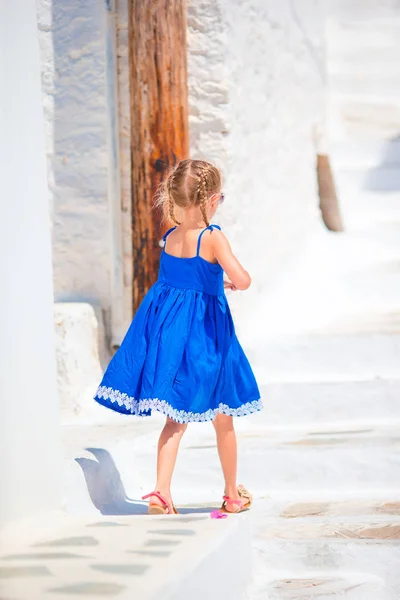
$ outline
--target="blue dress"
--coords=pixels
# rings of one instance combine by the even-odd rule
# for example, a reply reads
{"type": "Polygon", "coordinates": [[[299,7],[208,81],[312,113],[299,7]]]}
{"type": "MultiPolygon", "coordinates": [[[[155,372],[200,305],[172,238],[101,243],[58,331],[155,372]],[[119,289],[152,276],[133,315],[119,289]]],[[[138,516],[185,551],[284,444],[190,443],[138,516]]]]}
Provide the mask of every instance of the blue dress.
{"type": "MultiPolygon", "coordinates": [[[[200,256],[200,244],[203,233],[219,226],[211,225],[199,234],[196,256],[189,258],[176,257],[167,253],[164,246],[161,256],[158,280],[150,289],[142,302],[119,349],[110,362],[95,396],[97,402],[117,412],[142,416],[150,416],[152,410],[156,410],[181,423],[213,420],[218,413],[235,416],[244,416],[262,409],[259,390],[253,372],[236,336],[230,311],[224,291],[223,270],[219,264],[210,263],[200,256]]],[[[164,235],[164,242],[173,228],[164,235]]]]}

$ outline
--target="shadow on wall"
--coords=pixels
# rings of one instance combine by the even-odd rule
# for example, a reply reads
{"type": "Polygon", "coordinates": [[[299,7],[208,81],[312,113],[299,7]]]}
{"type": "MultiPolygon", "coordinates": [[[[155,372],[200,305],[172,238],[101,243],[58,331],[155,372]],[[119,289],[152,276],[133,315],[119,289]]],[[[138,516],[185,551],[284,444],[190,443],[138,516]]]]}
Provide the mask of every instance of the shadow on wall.
{"type": "Polygon", "coordinates": [[[363,186],[365,190],[387,192],[400,190],[400,134],[395,135],[392,139],[388,139],[384,148],[381,163],[376,167],[370,170],[365,178],[363,186]]]}
{"type": "MultiPolygon", "coordinates": [[[[85,448],[94,455],[94,459],[82,458],[75,458],[75,461],[81,466],[84,475],[90,497],[95,507],[99,510],[102,515],[142,515],[147,514],[147,502],[132,499],[127,496],[120,474],[111,455],[106,449],[100,448],[85,448]]],[[[209,513],[217,507],[205,507],[187,508],[179,509],[179,514],[205,513],[209,513]]]]}

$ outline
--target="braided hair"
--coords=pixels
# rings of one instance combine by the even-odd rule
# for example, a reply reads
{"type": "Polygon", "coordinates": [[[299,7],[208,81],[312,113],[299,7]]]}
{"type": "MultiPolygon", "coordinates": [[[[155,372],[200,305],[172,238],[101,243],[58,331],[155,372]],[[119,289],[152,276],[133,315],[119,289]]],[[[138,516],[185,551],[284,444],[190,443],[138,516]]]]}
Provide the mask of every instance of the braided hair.
{"type": "Polygon", "coordinates": [[[208,184],[207,177],[209,170],[208,165],[199,170],[198,176],[197,197],[198,195],[200,209],[203,217],[204,222],[208,228],[209,222],[207,211],[208,191],[208,184]]]}
{"type": "Polygon", "coordinates": [[[208,202],[211,195],[220,191],[221,187],[221,176],[217,168],[213,165],[205,161],[187,159],[179,162],[175,168],[163,182],[160,186],[158,196],[156,200],[156,205],[162,207],[165,216],[171,220],[174,224],[179,225],[180,223],[175,213],[176,208],[185,210],[193,206],[199,206],[202,217],[206,226],[209,227],[208,208],[208,202]]]}
{"type": "Polygon", "coordinates": [[[177,219],[175,215],[174,209],[174,205],[173,192],[172,193],[174,182],[174,176],[175,172],[172,172],[170,176],[168,177],[167,181],[168,203],[168,211],[170,219],[177,225],[180,225],[180,223],[177,219]]]}

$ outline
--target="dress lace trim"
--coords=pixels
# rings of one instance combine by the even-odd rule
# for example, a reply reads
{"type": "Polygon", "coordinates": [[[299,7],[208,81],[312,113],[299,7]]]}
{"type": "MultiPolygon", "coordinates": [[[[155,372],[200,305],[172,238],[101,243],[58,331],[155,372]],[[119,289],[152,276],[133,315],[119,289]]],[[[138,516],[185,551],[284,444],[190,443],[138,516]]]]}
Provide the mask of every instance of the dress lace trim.
{"type": "Polygon", "coordinates": [[[239,408],[234,408],[222,403],[215,409],[210,409],[203,413],[197,413],[184,411],[173,408],[167,401],[156,398],[152,398],[136,400],[136,399],[110,387],[100,386],[98,389],[94,398],[108,400],[121,407],[123,406],[134,415],[142,415],[152,410],[158,411],[180,423],[199,422],[214,420],[217,414],[220,413],[232,416],[244,416],[249,415],[262,409],[263,405],[261,399],[254,400],[243,404],[239,408]]]}

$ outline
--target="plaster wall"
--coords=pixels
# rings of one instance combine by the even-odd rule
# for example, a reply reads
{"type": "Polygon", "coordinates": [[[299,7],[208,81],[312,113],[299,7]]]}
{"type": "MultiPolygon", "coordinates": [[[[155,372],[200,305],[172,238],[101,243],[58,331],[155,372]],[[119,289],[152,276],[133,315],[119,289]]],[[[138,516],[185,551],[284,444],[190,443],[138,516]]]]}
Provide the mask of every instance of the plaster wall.
{"type": "Polygon", "coordinates": [[[53,299],[50,230],[42,99],[41,95],[39,50],[35,6],[30,0],[17,0],[2,4],[2,17],[0,21],[0,152],[2,217],[0,221],[0,275],[2,286],[0,305],[0,528],[60,506],[60,464],[58,417],[53,321],[53,299]]]}
{"type": "Polygon", "coordinates": [[[324,18],[321,1],[315,0],[301,1],[287,0],[277,3],[267,3],[262,0],[199,2],[189,1],[188,18],[188,59],[191,149],[193,157],[203,157],[217,163],[224,170],[226,202],[221,211],[220,220],[229,237],[236,252],[254,276],[253,293],[261,294],[266,291],[289,258],[297,253],[300,246],[313,230],[321,226],[316,183],[316,152],[323,144],[325,76],[323,39],[324,35],[324,18]]]}
{"type": "MultiPolygon", "coordinates": [[[[124,286],[124,269],[129,261],[129,244],[124,256],[122,244],[121,187],[124,203],[129,192],[129,185],[124,178],[121,185],[119,172],[120,136],[117,45],[122,48],[118,37],[117,8],[113,2],[89,2],[40,0],[38,7],[38,19],[42,64],[42,82],[46,121],[46,134],[49,180],[51,195],[53,235],[53,256],[55,299],[60,302],[89,302],[101,308],[106,327],[106,340],[101,341],[102,346],[111,345],[123,334],[131,317],[130,298],[130,281],[124,286]]],[[[127,129],[125,108],[122,118],[122,132],[127,129]]]]}

